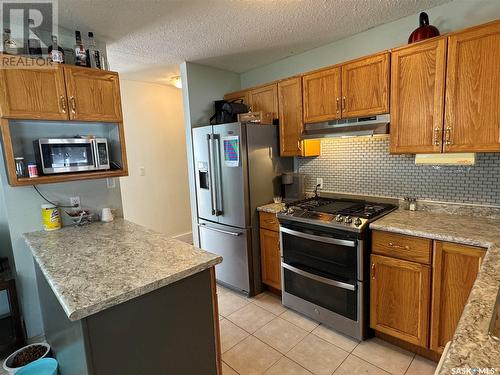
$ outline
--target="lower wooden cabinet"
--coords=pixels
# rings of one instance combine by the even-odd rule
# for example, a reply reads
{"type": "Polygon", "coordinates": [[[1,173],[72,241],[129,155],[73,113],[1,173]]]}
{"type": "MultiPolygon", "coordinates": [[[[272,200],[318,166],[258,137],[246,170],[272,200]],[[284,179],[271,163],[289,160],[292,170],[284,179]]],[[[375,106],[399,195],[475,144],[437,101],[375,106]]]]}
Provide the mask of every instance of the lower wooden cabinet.
{"type": "Polygon", "coordinates": [[[480,268],[485,252],[482,248],[379,231],[373,231],[371,263],[370,326],[376,331],[425,349],[428,353],[441,354],[447,342],[452,339],[462,313],[480,268]],[[428,251],[431,256],[424,255],[423,250],[428,251]],[[426,243],[432,241],[432,250],[426,243]],[[429,262],[428,258],[432,258],[432,268],[429,262]]]}
{"type": "Polygon", "coordinates": [[[374,329],[419,346],[427,347],[429,328],[430,286],[430,279],[431,271],[429,266],[389,257],[377,255],[371,255],[371,262],[372,272],[371,277],[370,326],[374,329]]]}
{"type": "Polygon", "coordinates": [[[433,295],[431,321],[430,349],[435,351],[442,352],[447,342],[451,340],[458,324],[461,315],[479,270],[485,254],[484,249],[453,243],[439,241],[435,241],[434,245],[432,295],[433,295]]]}
{"type": "Polygon", "coordinates": [[[261,228],[260,231],[260,240],[261,262],[262,282],[267,285],[281,291],[281,261],[279,237],[279,232],[276,232],[261,228]]]}

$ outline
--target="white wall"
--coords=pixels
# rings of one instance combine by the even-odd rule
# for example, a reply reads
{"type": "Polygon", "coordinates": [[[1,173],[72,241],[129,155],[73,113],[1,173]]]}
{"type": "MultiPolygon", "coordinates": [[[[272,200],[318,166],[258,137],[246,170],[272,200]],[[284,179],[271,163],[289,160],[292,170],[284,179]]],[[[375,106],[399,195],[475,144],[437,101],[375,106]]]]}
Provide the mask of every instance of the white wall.
{"type": "MultiPolygon", "coordinates": [[[[418,13],[395,21],[388,23],[324,46],[293,56],[275,62],[241,74],[241,87],[246,88],[320,68],[406,44],[410,34],[418,25],[418,13]]],[[[427,10],[431,24],[437,26],[442,34],[464,28],[494,20],[500,19],[500,0],[456,0],[427,10]]]]}
{"type": "Polygon", "coordinates": [[[121,183],[124,218],[157,231],[173,236],[191,232],[191,227],[185,133],[181,90],[174,87],[143,82],[120,80],[126,144],[129,167],[129,176],[122,179],[121,183]],[[145,175],[141,177],[140,168],[145,169],[145,175]]]}

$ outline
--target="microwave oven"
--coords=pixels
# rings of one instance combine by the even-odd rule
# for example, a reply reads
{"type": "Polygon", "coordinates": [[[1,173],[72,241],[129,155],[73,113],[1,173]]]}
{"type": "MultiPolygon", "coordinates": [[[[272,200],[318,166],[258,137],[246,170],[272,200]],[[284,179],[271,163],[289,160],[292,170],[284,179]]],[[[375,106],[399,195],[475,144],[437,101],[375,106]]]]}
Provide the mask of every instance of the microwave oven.
{"type": "Polygon", "coordinates": [[[110,169],[108,145],[107,139],[103,138],[63,138],[59,139],[49,138],[34,140],[35,155],[37,163],[41,168],[42,174],[50,174],[100,170],[106,170],[110,169]]]}

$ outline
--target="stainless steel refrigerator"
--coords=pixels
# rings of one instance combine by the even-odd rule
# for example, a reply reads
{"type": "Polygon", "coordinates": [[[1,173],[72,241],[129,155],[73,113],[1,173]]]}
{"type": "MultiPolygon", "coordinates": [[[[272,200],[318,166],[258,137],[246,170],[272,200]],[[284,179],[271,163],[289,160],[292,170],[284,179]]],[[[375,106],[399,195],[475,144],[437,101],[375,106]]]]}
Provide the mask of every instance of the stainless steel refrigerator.
{"type": "Polygon", "coordinates": [[[216,267],[216,277],[218,281],[234,289],[253,295],[261,291],[259,239],[259,223],[257,207],[272,201],[274,195],[280,195],[280,176],[283,172],[292,169],[291,158],[280,158],[278,144],[278,126],[237,123],[202,126],[193,129],[193,145],[199,232],[201,248],[223,256],[223,262],[216,267]]]}

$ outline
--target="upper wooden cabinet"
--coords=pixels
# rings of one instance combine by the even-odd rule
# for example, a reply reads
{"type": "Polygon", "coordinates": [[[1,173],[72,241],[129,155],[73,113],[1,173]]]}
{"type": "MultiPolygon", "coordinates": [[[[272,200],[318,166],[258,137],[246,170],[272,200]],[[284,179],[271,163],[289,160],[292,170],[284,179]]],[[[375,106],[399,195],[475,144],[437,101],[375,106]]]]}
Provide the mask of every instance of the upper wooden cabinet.
{"type": "Polygon", "coordinates": [[[302,77],[303,85],[303,97],[304,119],[305,123],[312,122],[318,122],[341,118],[341,67],[334,68],[320,71],[315,73],[307,74],[302,77]]]}
{"type": "Polygon", "coordinates": [[[355,117],[375,115],[389,112],[389,67],[390,56],[388,52],[383,53],[360,59],[342,66],[342,117],[355,117]]]}
{"type": "Polygon", "coordinates": [[[379,255],[372,255],[371,260],[370,327],[400,339],[425,348],[428,344],[430,296],[430,266],[379,255]]]}
{"type": "Polygon", "coordinates": [[[442,148],[444,102],[444,89],[446,62],[446,37],[398,48],[392,52],[391,63],[391,112],[390,149],[391,153],[440,153],[442,148]]]}
{"type": "Polygon", "coordinates": [[[2,117],[12,119],[32,119],[55,120],[68,120],[67,101],[63,70],[59,65],[55,67],[33,68],[4,68],[0,69],[0,108],[2,117]]]}
{"type": "Polygon", "coordinates": [[[500,71],[498,63],[500,59],[500,22],[495,22],[450,35],[448,39],[448,61],[446,85],[445,118],[445,152],[485,152],[500,151],[500,71]]]}
{"type": "Polygon", "coordinates": [[[480,248],[452,243],[439,241],[435,241],[434,249],[433,268],[431,328],[430,348],[435,351],[442,352],[446,343],[452,339],[461,315],[479,270],[486,251],[480,248]]]}
{"type": "Polygon", "coordinates": [[[118,74],[113,72],[77,67],[69,67],[64,68],[69,108],[70,120],[92,121],[117,122],[122,121],[122,115],[118,74]]]}
{"type": "Polygon", "coordinates": [[[303,127],[302,96],[302,81],[300,77],[295,77],[279,82],[278,86],[279,118],[280,150],[280,156],[317,156],[320,152],[320,141],[314,140],[302,141],[301,138],[303,127]]]}
{"type": "Polygon", "coordinates": [[[269,112],[273,113],[273,119],[278,118],[278,91],[277,84],[272,84],[262,87],[260,87],[255,89],[249,90],[247,95],[248,99],[248,104],[252,112],[258,111],[269,112]]]}
{"type": "Polygon", "coordinates": [[[248,105],[248,91],[246,90],[241,90],[243,91],[234,92],[224,95],[224,99],[227,101],[240,101],[248,105]]]}

